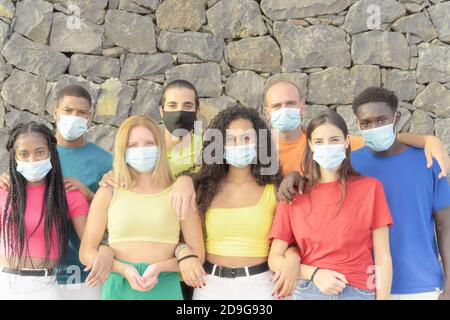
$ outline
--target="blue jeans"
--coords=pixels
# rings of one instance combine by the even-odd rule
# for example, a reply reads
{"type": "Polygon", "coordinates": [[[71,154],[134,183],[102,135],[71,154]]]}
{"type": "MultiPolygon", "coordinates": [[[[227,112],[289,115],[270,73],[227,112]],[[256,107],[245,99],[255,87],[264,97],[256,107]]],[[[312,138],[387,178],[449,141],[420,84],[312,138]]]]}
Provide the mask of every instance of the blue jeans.
{"type": "Polygon", "coordinates": [[[294,295],[294,300],[375,300],[376,296],[374,292],[353,287],[354,286],[347,285],[342,292],[336,295],[329,295],[322,293],[316,285],[312,281],[308,280],[299,280],[294,295]]]}

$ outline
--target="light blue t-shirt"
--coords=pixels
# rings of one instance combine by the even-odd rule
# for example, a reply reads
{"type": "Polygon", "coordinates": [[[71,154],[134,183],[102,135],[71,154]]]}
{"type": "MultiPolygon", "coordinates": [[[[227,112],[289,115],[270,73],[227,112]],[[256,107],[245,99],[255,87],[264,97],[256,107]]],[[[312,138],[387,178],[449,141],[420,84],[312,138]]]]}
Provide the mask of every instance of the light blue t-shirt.
{"type": "Polygon", "coordinates": [[[392,294],[411,294],[436,291],[434,290],[443,288],[443,271],[439,259],[435,228],[434,213],[450,206],[450,185],[446,178],[438,179],[440,168],[435,160],[432,167],[427,169],[425,155],[423,149],[409,147],[401,153],[391,156],[377,156],[367,146],[351,153],[352,166],[362,175],[374,177],[382,182],[393,219],[393,224],[390,230],[390,245],[393,264],[393,273],[392,294]]]}
{"type": "MultiPolygon", "coordinates": [[[[99,182],[104,174],[112,170],[112,158],[111,154],[95,144],[89,143],[79,148],[68,148],[57,145],[57,147],[64,177],[73,178],[78,180],[86,186],[93,192],[97,191],[99,182]]],[[[79,260],[80,241],[71,223],[70,225],[69,232],[69,245],[66,260],[66,270],[62,271],[58,278],[58,284],[68,284],[77,283],[78,270],[81,270],[80,277],[81,282],[84,282],[90,272],[83,272],[84,267],[79,260]]]]}

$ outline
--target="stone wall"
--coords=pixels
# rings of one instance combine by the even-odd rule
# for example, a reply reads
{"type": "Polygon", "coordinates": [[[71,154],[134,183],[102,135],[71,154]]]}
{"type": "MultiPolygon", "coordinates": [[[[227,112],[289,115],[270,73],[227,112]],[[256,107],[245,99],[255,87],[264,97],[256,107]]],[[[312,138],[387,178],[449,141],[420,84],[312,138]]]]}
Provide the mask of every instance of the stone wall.
{"type": "Polygon", "coordinates": [[[164,82],[180,78],[190,80],[195,84],[202,98],[201,117],[205,123],[221,110],[237,103],[261,110],[263,88],[277,79],[287,79],[298,84],[309,108],[307,118],[326,108],[334,108],[347,120],[352,133],[358,133],[350,105],[354,96],[367,86],[383,86],[395,91],[401,100],[402,130],[436,135],[443,139],[450,151],[450,1],[433,0],[232,0],[0,0],[0,150],[2,171],[7,161],[4,148],[8,129],[18,122],[34,119],[53,125],[52,112],[57,91],[68,84],[79,83],[91,92],[95,105],[94,123],[90,131],[91,139],[110,150],[117,126],[129,115],[146,114],[159,119],[158,102],[164,82]]]}

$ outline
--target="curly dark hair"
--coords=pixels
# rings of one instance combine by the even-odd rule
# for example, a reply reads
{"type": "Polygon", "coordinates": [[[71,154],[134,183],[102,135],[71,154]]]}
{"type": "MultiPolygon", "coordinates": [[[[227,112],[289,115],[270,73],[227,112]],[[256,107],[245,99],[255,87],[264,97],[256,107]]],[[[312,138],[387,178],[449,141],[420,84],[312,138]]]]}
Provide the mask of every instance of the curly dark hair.
{"type": "MultiPolygon", "coordinates": [[[[272,138],[271,131],[265,122],[257,111],[250,108],[239,106],[235,106],[219,112],[211,122],[205,133],[206,138],[208,135],[208,130],[213,129],[220,131],[224,147],[225,143],[226,131],[232,121],[240,119],[244,119],[250,121],[253,125],[253,129],[255,129],[257,138],[257,154],[260,155],[260,150],[262,146],[266,146],[267,155],[270,160],[267,164],[263,163],[258,155],[257,159],[257,163],[252,165],[252,174],[258,185],[263,186],[274,183],[277,187],[281,181],[281,176],[278,172],[274,174],[262,174],[264,168],[269,169],[275,161],[278,166],[278,155],[272,138]],[[267,132],[267,135],[261,135],[261,132],[267,132]],[[262,142],[260,139],[266,139],[262,142]]],[[[220,189],[222,181],[227,174],[229,165],[224,162],[211,164],[205,162],[205,150],[212,149],[207,147],[216,140],[204,139],[202,153],[202,165],[200,171],[193,176],[194,185],[197,196],[197,202],[200,213],[204,216],[207,210],[210,206],[215,196],[220,189]]],[[[216,155],[214,150],[210,150],[212,158],[216,155]]]]}

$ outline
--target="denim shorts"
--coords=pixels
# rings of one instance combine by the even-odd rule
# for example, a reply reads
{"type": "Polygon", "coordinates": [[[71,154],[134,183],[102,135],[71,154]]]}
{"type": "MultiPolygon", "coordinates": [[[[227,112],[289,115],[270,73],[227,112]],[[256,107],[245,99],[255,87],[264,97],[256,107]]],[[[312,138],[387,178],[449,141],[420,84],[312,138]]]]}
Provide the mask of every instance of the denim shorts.
{"type": "Polygon", "coordinates": [[[370,291],[361,289],[348,285],[346,286],[342,292],[336,295],[329,295],[322,293],[316,285],[312,281],[308,280],[299,280],[294,295],[294,300],[375,300],[376,296],[375,292],[370,291]]]}

